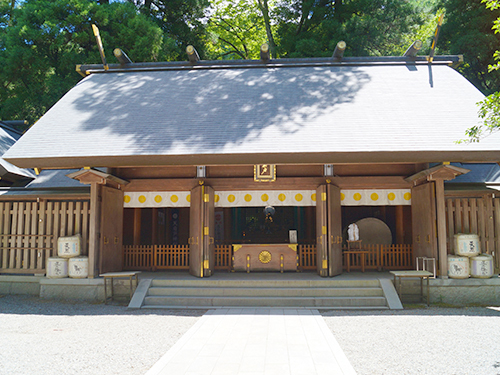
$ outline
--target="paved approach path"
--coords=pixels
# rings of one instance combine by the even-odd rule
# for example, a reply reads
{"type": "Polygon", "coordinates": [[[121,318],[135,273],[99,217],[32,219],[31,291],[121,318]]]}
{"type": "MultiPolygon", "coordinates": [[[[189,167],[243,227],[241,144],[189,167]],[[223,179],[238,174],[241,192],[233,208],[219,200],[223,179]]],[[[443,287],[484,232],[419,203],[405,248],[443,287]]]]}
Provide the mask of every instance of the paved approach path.
{"type": "Polygon", "coordinates": [[[146,375],[219,375],[226,374],[297,375],[301,374],[312,375],[332,374],[339,375],[355,375],[355,372],[330,330],[317,310],[307,309],[232,308],[210,310],[148,371],[146,375]]]}

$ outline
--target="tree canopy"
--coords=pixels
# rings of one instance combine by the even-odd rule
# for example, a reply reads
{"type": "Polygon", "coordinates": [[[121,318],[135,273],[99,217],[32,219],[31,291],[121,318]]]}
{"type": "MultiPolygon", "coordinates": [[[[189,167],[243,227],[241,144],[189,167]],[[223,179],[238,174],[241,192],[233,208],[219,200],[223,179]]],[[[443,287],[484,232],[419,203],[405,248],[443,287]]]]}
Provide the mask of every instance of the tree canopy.
{"type": "Polygon", "coordinates": [[[0,83],[3,87],[0,91],[0,119],[26,119],[33,123],[42,115],[66,92],[78,82],[81,77],[75,72],[75,65],[85,63],[100,63],[100,58],[91,26],[92,22],[99,26],[105,48],[109,55],[113,48],[120,47],[130,56],[139,61],[151,61],[163,59],[163,35],[161,29],[137,11],[131,3],[114,3],[101,5],[87,0],[28,0],[18,7],[11,7],[11,3],[4,0],[1,4],[0,13],[0,36],[0,83]]]}
{"type": "Polygon", "coordinates": [[[478,0],[113,0],[0,0],[0,120],[26,119],[33,123],[82,78],[75,72],[75,64],[101,63],[91,25],[95,24],[99,27],[108,62],[113,62],[112,50],[117,47],[122,48],[134,62],[186,60],[185,48],[190,44],[195,46],[202,59],[253,59],[259,57],[259,48],[262,43],[268,43],[273,58],[286,57],[312,57],[331,56],[338,41],[343,40],[347,43],[346,56],[368,56],[401,55],[415,39],[423,40],[422,54],[428,53],[439,14],[446,13],[438,46],[439,53],[465,54],[465,63],[459,70],[487,95],[496,91],[500,83],[500,72],[488,69],[500,40],[497,20],[493,31],[491,26],[498,16],[498,0],[486,0],[489,10],[478,0]]]}
{"type": "MultiPolygon", "coordinates": [[[[483,119],[483,123],[467,129],[466,134],[469,138],[465,141],[472,142],[478,142],[483,137],[495,131],[500,131],[500,90],[489,95],[482,101],[478,103],[479,107],[479,116],[483,119]]],[[[496,73],[500,72],[500,50],[495,50],[492,55],[495,62],[488,66],[488,71],[496,73]]],[[[486,8],[492,11],[500,10],[500,1],[496,0],[482,0],[482,2],[486,4],[486,8]]],[[[493,22],[492,30],[497,34],[500,34],[500,15],[497,11],[497,17],[493,22]]],[[[498,84],[495,87],[496,90],[500,89],[498,84]]],[[[499,43],[494,46],[498,47],[499,43]]]]}

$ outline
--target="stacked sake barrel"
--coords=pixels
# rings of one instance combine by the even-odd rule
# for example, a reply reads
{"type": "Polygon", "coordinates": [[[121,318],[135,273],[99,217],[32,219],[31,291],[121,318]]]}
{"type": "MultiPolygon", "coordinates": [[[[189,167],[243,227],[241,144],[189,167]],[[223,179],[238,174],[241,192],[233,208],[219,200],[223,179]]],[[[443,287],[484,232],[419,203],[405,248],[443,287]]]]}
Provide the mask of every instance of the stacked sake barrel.
{"type": "Polygon", "coordinates": [[[66,277],[77,278],[88,278],[88,257],[84,256],[80,256],[81,252],[81,245],[82,239],[79,234],[67,237],[58,237],[58,257],[50,257],[47,262],[47,278],[62,278],[66,277]]]}
{"type": "Polygon", "coordinates": [[[454,243],[455,255],[448,255],[448,276],[451,278],[463,279],[468,278],[471,276],[477,278],[490,278],[493,274],[493,256],[486,254],[481,254],[480,249],[479,236],[476,234],[463,234],[459,233],[454,236],[454,243]]]}

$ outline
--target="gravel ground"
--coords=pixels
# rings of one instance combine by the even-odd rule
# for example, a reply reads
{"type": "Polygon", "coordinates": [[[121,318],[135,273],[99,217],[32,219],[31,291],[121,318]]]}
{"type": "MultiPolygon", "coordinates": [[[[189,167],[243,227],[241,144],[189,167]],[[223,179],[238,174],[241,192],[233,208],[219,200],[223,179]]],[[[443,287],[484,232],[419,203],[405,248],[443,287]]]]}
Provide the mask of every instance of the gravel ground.
{"type": "MultiPolygon", "coordinates": [[[[125,306],[48,301],[26,296],[0,296],[0,374],[16,375],[33,374],[93,374],[145,374],[203,314],[206,310],[126,310],[125,306]]],[[[500,375],[500,308],[473,307],[461,308],[426,307],[399,311],[320,311],[326,322],[359,375],[500,375]]]]}
{"type": "Polygon", "coordinates": [[[79,375],[90,374],[145,374],[203,314],[206,310],[142,310],[128,311],[125,306],[48,301],[33,297],[7,295],[0,298],[0,374],[12,375],[37,374],[79,375]]]}
{"type": "Polygon", "coordinates": [[[322,315],[344,352],[359,375],[404,375],[408,374],[423,375],[500,375],[500,308],[473,307],[453,308],[430,307],[399,311],[367,312],[323,311],[322,315]]]}

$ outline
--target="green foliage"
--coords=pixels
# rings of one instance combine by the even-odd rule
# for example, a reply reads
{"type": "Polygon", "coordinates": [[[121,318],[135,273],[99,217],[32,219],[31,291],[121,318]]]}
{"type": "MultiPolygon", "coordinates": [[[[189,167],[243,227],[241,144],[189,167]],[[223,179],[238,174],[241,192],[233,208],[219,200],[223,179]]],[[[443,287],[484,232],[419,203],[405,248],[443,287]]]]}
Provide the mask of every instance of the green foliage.
{"type": "Polygon", "coordinates": [[[467,139],[459,141],[459,143],[464,143],[479,142],[483,138],[491,133],[500,129],[500,92],[496,92],[488,96],[482,101],[478,103],[480,109],[478,113],[480,118],[483,119],[483,123],[472,127],[466,130],[467,139]]]}
{"type": "MultiPolygon", "coordinates": [[[[472,127],[466,130],[467,139],[458,142],[479,142],[481,138],[491,133],[500,129],[500,91],[491,94],[482,101],[478,103],[479,109],[479,117],[484,120],[482,124],[472,127]]],[[[482,0],[483,3],[486,3],[486,8],[494,11],[500,9],[500,2],[496,0],[482,0]]],[[[493,22],[493,29],[495,33],[500,33],[500,15],[499,15],[493,22]]],[[[500,62],[489,66],[489,72],[491,73],[500,70],[500,62]]],[[[497,49],[493,54],[493,57],[497,62],[500,58],[500,53],[497,49]]],[[[494,87],[497,91],[499,86],[498,85],[494,87]]]]}
{"type": "Polygon", "coordinates": [[[186,60],[185,48],[190,44],[194,45],[202,58],[206,55],[204,45],[206,11],[210,4],[210,0],[130,0],[142,13],[146,15],[161,28],[164,34],[165,44],[169,48],[164,50],[164,53],[168,54],[169,60],[186,60]]]}
{"type": "Polygon", "coordinates": [[[98,25],[108,60],[112,61],[112,49],[120,47],[135,61],[152,61],[163,58],[162,53],[163,36],[161,30],[148,20],[145,16],[138,13],[131,3],[115,3],[100,5],[90,0],[27,0],[20,6],[12,10],[5,6],[5,1],[1,2],[0,15],[0,104],[0,119],[26,119],[33,123],[42,115],[68,90],[77,83],[81,77],[75,72],[75,65],[85,63],[100,63],[100,58],[91,26],[92,22],[98,25]]]}
{"type": "Polygon", "coordinates": [[[446,16],[441,31],[439,44],[442,52],[453,54],[464,54],[464,63],[457,68],[464,76],[486,95],[496,91],[500,85],[500,72],[488,72],[488,67],[493,61],[493,55],[500,44],[500,34],[495,34],[491,28],[492,24],[500,15],[499,11],[491,12],[478,0],[442,0],[442,4],[446,10],[446,16]]]}
{"type": "Polygon", "coordinates": [[[331,56],[337,42],[343,40],[347,42],[346,56],[364,56],[401,55],[412,42],[418,38],[424,41],[432,36],[435,26],[432,8],[434,1],[377,0],[339,0],[335,1],[291,0],[283,0],[278,3],[275,13],[275,17],[278,21],[278,34],[281,40],[279,48],[281,55],[292,57],[325,56],[331,56]]]}
{"type": "Polygon", "coordinates": [[[212,14],[208,22],[207,29],[207,56],[212,59],[259,59],[260,45],[266,41],[266,33],[263,16],[261,17],[257,4],[252,0],[242,0],[230,2],[223,0],[217,0],[212,3],[212,14]]]}
{"type": "MultiPolygon", "coordinates": [[[[494,11],[498,9],[500,9],[500,2],[496,0],[482,0],[483,3],[486,3],[486,8],[491,10],[494,11]]],[[[494,70],[500,70],[500,51],[498,50],[497,49],[493,55],[495,61],[499,61],[495,64],[489,66],[489,72],[490,72],[494,70]]],[[[494,19],[492,30],[496,33],[500,33],[500,15],[495,21],[494,19]]]]}

